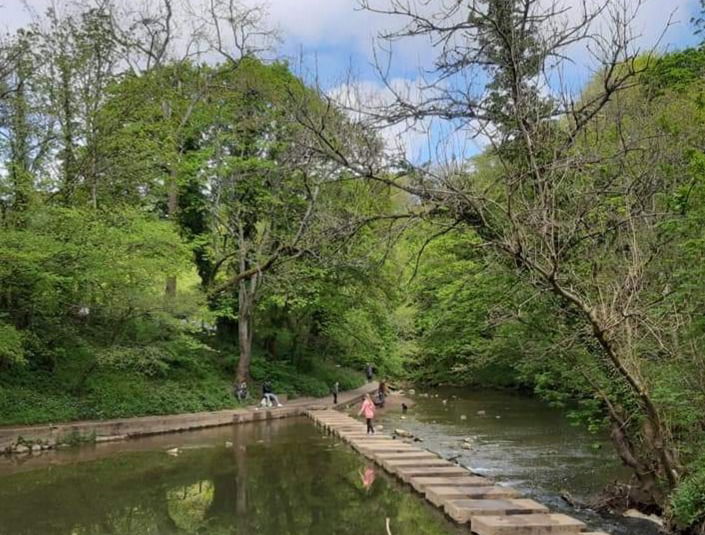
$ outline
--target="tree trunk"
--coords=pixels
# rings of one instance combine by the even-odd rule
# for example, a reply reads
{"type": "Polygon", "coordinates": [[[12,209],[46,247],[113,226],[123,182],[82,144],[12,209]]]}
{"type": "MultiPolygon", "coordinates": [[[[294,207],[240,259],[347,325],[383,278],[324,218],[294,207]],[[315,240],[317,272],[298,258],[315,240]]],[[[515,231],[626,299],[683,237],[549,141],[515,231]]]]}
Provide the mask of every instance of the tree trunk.
{"type": "MultiPolygon", "coordinates": [[[[176,224],[176,217],[178,209],[178,194],[176,177],[176,173],[172,166],[172,170],[170,171],[169,184],[167,203],[167,211],[169,219],[174,224],[176,224]]],[[[168,298],[175,298],[177,291],[177,279],[175,275],[168,275],[166,279],[165,289],[165,293],[168,298]]]]}
{"type": "Polygon", "coordinates": [[[10,132],[10,161],[8,167],[10,181],[12,185],[13,197],[11,206],[16,226],[23,226],[27,210],[29,209],[33,188],[33,179],[29,164],[29,152],[30,138],[28,117],[29,113],[25,91],[24,80],[21,80],[18,84],[14,97],[10,100],[9,107],[11,115],[10,132]]]}
{"type": "MultiPolygon", "coordinates": [[[[71,100],[73,90],[72,85],[72,74],[70,68],[65,64],[60,68],[61,82],[61,97],[62,133],[63,149],[62,154],[63,158],[62,173],[62,196],[64,205],[68,206],[72,203],[76,182],[76,178],[75,174],[76,168],[75,151],[76,147],[74,127],[76,120],[71,100]]],[[[68,61],[65,57],[62,61],[68,61]]]]}
{"type": "MultiPolygon", "coordinates": [[[[657,501],[664,496],[639,472],[653,460],[656,475],[663,477],[670,489],[676,488],[679,476],[679,470],[675,450],[668,438],[669,433],[649,392],[636,375],[630,372],[625,365],[618,346],[610,337],[606,324],[587,303],[574,293],[561,285],[555,278],[538,270],[540,274],[545,276],[554,293],[576,307],[582,313],[592,329],[594,337],[599,344],[611,367],[629,388],[647,423],[649,432],[645,434],[650,451],[637,457],[642,457],[638,462],[634,454],[634,464],[624,461],[634,469],[640,482],[645,483],[645,491],[650,493],[657,501]]],[[[623,453],[628,450],[632,454],[636,453],[635,448],[626,447],[629,443],[622,428],[618,434],[613,427],[612,439],[621,457],[625,460],[623,453]]]]}
{"type": "Polygon", "coordinates": [[[257,273],[252,278],[241,280],[239,284],[238,307],[238,337],[240,353],[236,373],[236,382],[250,381],[250,368],[252,353],[253,334],[254,332],[252,321],[255,301],[255,294],[257,286],[257,273]]]}

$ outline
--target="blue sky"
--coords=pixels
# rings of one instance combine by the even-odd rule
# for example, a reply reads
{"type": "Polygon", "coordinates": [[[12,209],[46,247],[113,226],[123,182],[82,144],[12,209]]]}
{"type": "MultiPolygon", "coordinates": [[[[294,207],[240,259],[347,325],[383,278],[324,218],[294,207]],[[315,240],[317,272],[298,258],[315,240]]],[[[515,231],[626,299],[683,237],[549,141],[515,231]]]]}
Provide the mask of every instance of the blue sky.
{"type": "MultiPolygon", "coordinates": [[[[373,45],[376,34],[381,30],[396,27],[400,22],[392,17],[362,11],[357,8],[357,0],[265,0],[264,4],[268,6],[270,22],[280,30],[283,40],[280,53],[294,59],[303,52],[310,67],[317,62],[319,75],[325,84],[334,84],[342,78],[351,65],[362,80],[375,81],[375,73],[371,66],[373,59],[373,45]]],[[[642,42],[646,47],[652,44],[661,33],[669,13],[674,13],[674,23],[668,31],[662,45],[669,48],[686,46],[696,42],[688,21],[697,10],[699,0],[645,0],[635,27],[638,32],[643,35],[642,42]]],[[[427,42],[403,42],[397,46],[392,77],[414,77],[417,63],[429,60],[432,50],[427,42]]],[[[29,18],[24,7],[25,0],[0,0],[0,27],[11,31],[26,23],[29,18]]],[[[71,0],[26,0],[27,5],[40,12],[53,3],[61,7],[69,4],[71,0]]],[[[577,6],[581,0],[562,0],[568,6],[577,6]]],[[[383,6],[389,0],[374,0],[377,5],[383,6]]],[[[133,0],[134,4],[147,0],[133,0]]],[[[255,0],[242,0],[249,4],[255,0]]]]}
{"type": "MultiPolygon", "coordinates": [[[[277,55],[288,58],[294,66],[304,64],[303,74],[310,79],[315,75],[325,89],[332,92],[340,91],[347,87],[350,73],[370,98],[385,98],[385,90],[373,66],[374,60],[375,38],[380,31],[398,27],[401,22],[392,17],[358,10],[357,0],[267,0],[269,23],[280,31],[282,42],[277,55]]],[[[663,51],[695,45],[698,41],[688,20],[698,11],[699,0],[644,0],[633,30],[640,35],[639,45],[642,50],[652,47],[663,33],[667,21],[672,15],[672,23],[662,38],[659,47],[663,51]]],[[[402,41],[395,46],[389,76],[401,85],[407,80],[412,83],[419,78],[419,65],[428,64],[435,52],[427,40],[402,41]]],[[[0,28],[11,31],[30,20],[22,0],[0,0],[0,28]]],[[[580,59],[586,57],[585,50],[575,49],[570,53],[577,59],[569,78],[576,91],[589,75],[589,66],[580,59]]],[[[33,9],[40,12],[53,3],[61,9],[71,3],[66,0],[26,0],[33,9]]],[[[576,17],[582,0],[560,0],[576,17]]],[[[422,152],[423,137],[406,136],[413,149],[422,152]]],[[[383,6],[390,0],[371,0],[375,5],[383,6]]],[[[392,130],[388,135],[389,139],[399,138],[399,132],[392,130]]],[[[613,3],[624,1],[633,5],[639,0],[608,0],[613,3]]],[[[126,2],[140,3],[159,0],[119,0],[126,2]]],[[[257,0],[240,0],[247,4],[257,0]]],[[[197,2],[202,0],[174,0],[197,2]]],[[[593,3],[601,0],[586,0],[593,3]]]]}

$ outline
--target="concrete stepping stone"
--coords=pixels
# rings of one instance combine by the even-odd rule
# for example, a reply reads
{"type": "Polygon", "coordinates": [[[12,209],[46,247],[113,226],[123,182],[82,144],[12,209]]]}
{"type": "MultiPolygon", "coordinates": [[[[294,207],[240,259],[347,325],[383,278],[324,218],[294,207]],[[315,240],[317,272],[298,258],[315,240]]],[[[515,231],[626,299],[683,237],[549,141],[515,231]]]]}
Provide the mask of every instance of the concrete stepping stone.
{"type": "Polygon", "coordinates": [[[399,467],[395,469],[394,473],[404,481],[407,482],[413,477],[418,476],[430,476],[457,477],[466,476],[470,473],[463,468],[455,465],[451,465],[445,466],[430,467],[426,466],[408,467],[399,467]]]}
{"type": "Polygon", "coordinates": [[[445,477],[423,476],[413,477],[408,481],[414,489],[419,492],[424,492],[425,488],[433,486],[456,487],[488,487],[493,485],[493,480],[481,476],[471,475],[458,477],[445,477]]]}
{"type": "Polygon", "coordinates": [[[339,428],[360,427],[364,428],[366,424],[364,422],[360,422],[353,420],[349,420],[345,421],[332,421],[324,422],[323,425],[334,428],[339,428]]]}
{"type": "Polygon", "coordinates": [[[336,435],[340,435],[344,433],[351,433],[366,434],[367,432],[364,425],[355,425],[357,426],[345,427],[330,427],[326,428],[332,433],[335,433],[336,435]]]}
{"type": "Polygon", "coordinates": [[[430,458],[414,459],[378,459],[379,463],[387,470],[394,473],[397,469],[409,467],[444,467],[448,466],[453,467],[457,465],[438,457],[428,457],[430,458]]]}
{"type": "Polygon", "coordinates": [[[332,428],[360,427],[365,427],[365,422],[360,422],[353,420],[348,420],[346,421],[322,421],[322,425],[332,428]]]}
{"type": "Polygon", "coordinates": [[[447,501],[444,505],[445,512],[454,520],[459,523],[464,524],[470,522],[472,518],[478,516],[519,514],[526,513],[548,513],[549,511],[547,507],[533,500],[527,499],[462,499],[447,501]]]}
{"type": "Polygon", "coordinates": [[[377,459],[377,455],[381,453],[396,452],[406,452],[419,451],[411,448],[405,449],[397,447],[379,446],[375,446],[355,444],[351,444],[354,449],[365,456],[372,459],[376,461],[377,459]]]}
{"type": "Polygon", "coordinates": [[[362,435],[366,435],[366,431],[364,426],[358,426],[354,428],[346,428],[342,429],[336,428],[328,428],[329,431],[337,435],[352,434],[362,435]]]}
{"type": "Polygon", "coordinates": [[[345,438],[361,440],[394,440],[391,436],[383,434],[367,434],[364,432],[356,432],[352,433],[340,433],[340,436],[345,438]]]}
{"type": "Polygon", "coordinates": [[[354,450],[372,457],[373,455],[376,460],[378,454],[392,452],[410,452],[416,450],[409,448],[405,448],[393,445],[389,445],[384,443],[374,444],[368,442],[363,444],[359,443],[350,443],[354,450]]]}
{"type": "Polygon", "coordinates": [[[472,531],[478,535],[569,535],[578,534],[586,527],[584,523],[563,514],[519,514],[513,515],[477,516],[472,521],[472,531]]]}
{"type": "Polygon", "coordinates": [[[507,487],[495,486],[470,486],[466,487],[460,486],[431,486],[425,488],[423,492],[428,500],[436,506],[441,507],[448,501],[463,499],[494,499],[517,498],[521,495],[515,490],[507,487]]]}
{"type": "Polygon", "coordinates": [[[383,460],[404,460],[427,459],[440,459],[436,454],[426,450],[420,450],[417,452],[399,452],[383,453],[379,454],[379,458],[383,460]]]}
{"type": "Polygon", "coordinates": [[[393,440],[372,440],[362,439],[360,440],[352,441],[351,443],[356,449],[358,448],[369,449],[381,452],[416,452],[423,451],[414,446],[401,442],[393,440]]]}

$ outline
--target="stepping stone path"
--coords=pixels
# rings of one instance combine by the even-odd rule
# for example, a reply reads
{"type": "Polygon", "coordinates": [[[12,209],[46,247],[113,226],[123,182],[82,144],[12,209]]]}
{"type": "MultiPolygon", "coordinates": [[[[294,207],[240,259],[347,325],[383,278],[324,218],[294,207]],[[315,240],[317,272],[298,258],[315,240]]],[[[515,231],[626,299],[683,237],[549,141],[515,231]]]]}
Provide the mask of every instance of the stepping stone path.
{"type": "Polygon", "coordinates": [[[493,484],[492,480],[472,473],[463,467],[443,459],[437,454],[384,433],[366,434],[364,424],[351,417],[334,410],[310,410],[306,413],[317,425],[346,442],[357,451],[378,464],[425,496],[428,501],[444,511],[451,518],[458,523],[467,525],[475,535],[609,535],[604,533],[588,532],[584,523],[564,514],[553,514],[544,505],[529,499],[522,499],[516,490],[493,484]]]}

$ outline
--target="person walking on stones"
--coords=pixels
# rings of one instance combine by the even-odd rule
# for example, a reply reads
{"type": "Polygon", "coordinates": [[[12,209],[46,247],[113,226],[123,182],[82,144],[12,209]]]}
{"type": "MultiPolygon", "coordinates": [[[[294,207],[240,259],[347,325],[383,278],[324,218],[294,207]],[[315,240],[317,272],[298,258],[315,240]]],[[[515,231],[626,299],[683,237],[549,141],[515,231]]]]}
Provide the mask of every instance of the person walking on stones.
{"type": "Polygon", "coordinates": [[[374,369],[371,363],[368,363],[365,370],[366,375],[368,383],[369,382],[371,382],[373,377],[374,371],[374,369]]]}
{"type": "Polygon", "coordinates": [[[331,391],[333,398],[333,405],[337,405],[338,401],[339,387],[339,383],[337,380],[333,385],[331,391]]]}
{"type": "Polygon", "coordinates": [[[363,415],[366,420],[367,430],[367,434],[374,434],[375,432],[373,425],[373,421],[375,414],[375,406],[370,395],[366,394],[361,406],[360,410],[357,415],[363,415]]]}
{"type": "Polygon", "coordinates": [[[387,388],[386,383],[383,379],[379,384],[378,389],[378,406],[383,408],[385,404],[385,400],[388,392],[387,388]]]}
{"type": "Polygon", "coordinates": [[[273,393],[271,385],[269,381],[265,381],[262,386],[263,399],[265,399],[269,404],[274,405],[278,407],[282,407],[282,405],[279,401],[278,397],[273,393]]]}

